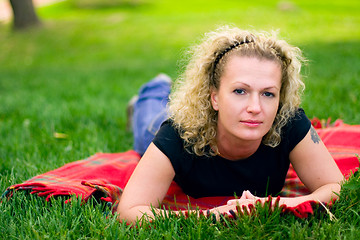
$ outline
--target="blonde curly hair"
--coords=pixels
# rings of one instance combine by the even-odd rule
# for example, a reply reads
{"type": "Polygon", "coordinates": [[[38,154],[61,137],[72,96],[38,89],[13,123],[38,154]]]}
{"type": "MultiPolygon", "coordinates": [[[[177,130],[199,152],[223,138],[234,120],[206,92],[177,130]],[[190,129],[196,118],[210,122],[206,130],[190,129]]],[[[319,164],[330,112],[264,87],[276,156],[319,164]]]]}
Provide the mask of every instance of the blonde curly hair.
{"type": "Polygon", "coordinates": [[[218,113],[213,108],[211,102],[211,90],[220,88],[220,77],[228,58],[235,55],[253,57],[274,61],[280,64],[282,71],[282,75],[279,108],[273,124],[269,131],[263,138],[262,143],[275,148],[281,142],[281,130],[295,113],[299,106],[302,93],[305,87],[300,74],[301,66],[305,59],[302,56],[300,49],[289,45],[286,41],[277,39],[275,33],[257,32],[252,32],[226,26],[206,34],[204,40],[199,45],[193,46],[189,52],[191,56],[185,70],[176,82],[170,97],[169,109],[170,111],[170,117],[173,121],[175,126],[179,130],[181,138],[185,141],[185,147],[197,155],[202,156],[202,155],[213,156],[218,154],[216,139],[217,131],[217,123],[218,113]]]}

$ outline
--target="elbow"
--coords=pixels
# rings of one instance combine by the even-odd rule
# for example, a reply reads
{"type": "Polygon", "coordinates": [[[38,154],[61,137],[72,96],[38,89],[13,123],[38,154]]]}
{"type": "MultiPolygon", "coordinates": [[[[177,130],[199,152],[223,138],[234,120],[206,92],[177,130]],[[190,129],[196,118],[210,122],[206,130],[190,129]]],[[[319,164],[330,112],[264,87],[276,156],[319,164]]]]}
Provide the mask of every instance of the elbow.
{"type": "Polygon", "coordinates": [[[339,198],[342,186],[342,183],[334,183],[332,187],[333,197],[332,195],[332,200],[337,200],[339,198]]]}
{"type": "Polygon", "coordinates": [[[119,204],[116,211],[117,215],[117,219],[121,222],[132,223],[134,223],[130,216],[131,216],[130,212],[131,212],[129,207],[124,206],[121,204],[119,204]]]}
{"type": "Polygon", "coordinates": [[[130,225],[137,223],[143,217],[144,213],[143,214],[144,210],[141,206],[133,206],[133,207],[121,204],[119,204],[119,206],[117,208],[117,218],[121,223],[132,224],[130,225]]]}
{"type": "Polygon", "coordinates": [[[338,198],[338,197],[340,194],[341,189],[344,182],[344,179],[342,175],[341,177],[343,178],[341,178],[337,181],[330,184],[329,184],[333,194],[334,195],[338,198]]]}
{"type": "Polygon", "coordinates": [[[331,201],[329,202],[333,202],[337,200],[338,200],[338,197],[339,199],[342,184],[340,183],[332,183],[327,185],[329,194],[331,196],[329,196],[327,201],[325,202],[331,201]]]}
{"type": "Polygon", "coordinates": [[[117,219],[121,222],[127,221],[125,220],[127,219],[123,217],[126,216],[126,210],[125,212],[123,208],[120,208],[120,205],[119,205],[116,210],[117,215],[117,219]]]}
{"type": "Polygon", "coordinates": [[[314,200],[320,202],[333,202],[337,200],[339,198],[341,189],[341,183],[337,182],[332,182],[334,183],[328,183],[321,186],[313,190],[309,196],[310,198],[310,200],[314,200]]]}

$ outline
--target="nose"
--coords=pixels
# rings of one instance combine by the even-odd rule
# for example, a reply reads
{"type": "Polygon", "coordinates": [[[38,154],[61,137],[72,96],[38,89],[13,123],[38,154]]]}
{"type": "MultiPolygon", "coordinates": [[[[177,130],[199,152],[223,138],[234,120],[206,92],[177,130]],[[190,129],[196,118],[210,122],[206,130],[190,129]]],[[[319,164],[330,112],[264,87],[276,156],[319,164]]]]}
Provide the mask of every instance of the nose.
{"type": "Polygon", "coordinates": [[[256,114],[260,113],[261,111],[260,96],[256,95],[253,95],[249,97],[248,102],[247,108],[247,112],[251,113],[256,114]]]}

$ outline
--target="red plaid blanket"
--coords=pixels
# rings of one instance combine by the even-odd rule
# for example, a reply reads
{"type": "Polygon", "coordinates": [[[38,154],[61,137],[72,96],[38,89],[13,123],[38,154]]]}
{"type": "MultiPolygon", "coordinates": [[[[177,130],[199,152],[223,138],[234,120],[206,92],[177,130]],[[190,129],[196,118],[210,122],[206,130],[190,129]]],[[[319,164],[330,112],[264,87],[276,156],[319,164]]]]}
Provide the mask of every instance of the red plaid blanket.
{"type": "MultiPolygon", "coordinates": [[[[122,153],[98,153],[92,156],[87,159],[69,163],[59,168],[34,177],[28,180],[23,183],[10,186],[3,195],[7,196],[11,196],[14,190],[30,190],[32,194],[43,196],[48,200],[55,196],[69,196],[69,200],[71,195],[82,196],[83,200],[87,201],[91,196],[102,195],[101,199],[116,204],[121,195],[122,191],[130,177],[138,162],[141,157],[133,150],[122,153]]],[[[319,120],[313,120],[313,125],[317,127],[317,131],[332,155],[344,176],[348,178],[352,172],[356,172],[359,166],[359,161],[356,155],[360,155],[360,125],[347,125],[338,120],[333,126],[323,125],[319,120]]],[[[233,196],[225,197],[210,197],[195,199],[185,195],[177,184],[173,182],[170,187],[166,196],[163,202],[164,206],[171,209],[185,209],[197,207],[201,209],[206,209],[225,204],[233,196]],[[188,206],[190,202],[192,206],[188,206]]],[[[295,196],[308,193],[307,189],[301,182],[294,171],[291,166],[281,196],[295,196]]],[[[311,203],[305,203],[295,209],[289,210],[299,217],[306,217],[308,213],[312,213],[311,203]]]]}
{"type": "MultiPolygon", "coordinates": [[[[359,161],[358,156],[360,156],[360,125],[351,125],[345,124],[340,120],[335,121],[335,123],[331,124],[329,119],[325,122],[318,119],[314,118],[312,124],[337,164],[346,179],[350,176],[351,172],[353,173],[359,169],[359,161]]],[[[308,190],[300,180],[297,175],[292,166],[290,165],[289,171],[288,171],[284,187],[280,196],[293,197],[308,194],[308,190]]]]}

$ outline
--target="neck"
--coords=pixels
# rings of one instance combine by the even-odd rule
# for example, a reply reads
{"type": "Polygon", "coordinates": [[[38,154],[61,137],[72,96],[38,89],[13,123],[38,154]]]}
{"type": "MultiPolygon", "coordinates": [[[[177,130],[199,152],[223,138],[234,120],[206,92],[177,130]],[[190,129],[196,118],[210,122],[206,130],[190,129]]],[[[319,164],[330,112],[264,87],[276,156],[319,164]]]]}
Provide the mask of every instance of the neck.
{"type": "Polygon", "coordinates": [[[260,140],[252,141],[237,141],[236,143],[225,138],[221,139],[221,137],[220,136],[217,140],[217,145],[220,156],[229,160],[240,160],[245,159],[249,157],[255,153],[259,147],[261,143],[261,138],[260,140]]]}

